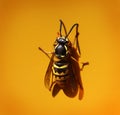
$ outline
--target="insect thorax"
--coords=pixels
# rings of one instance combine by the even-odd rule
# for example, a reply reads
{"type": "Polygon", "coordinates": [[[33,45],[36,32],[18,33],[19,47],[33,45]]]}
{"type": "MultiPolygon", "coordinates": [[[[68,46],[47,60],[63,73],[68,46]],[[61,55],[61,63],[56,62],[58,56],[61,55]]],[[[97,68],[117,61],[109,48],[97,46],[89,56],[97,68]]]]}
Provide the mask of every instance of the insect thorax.
{"type": "Polygon", "coordinates": [[[56,57],[61,59],[67,56],[67,55],[69,51],[68,44],[68,39],[63,37],[59,37],[56,39],[55,52],[56,57]]]}

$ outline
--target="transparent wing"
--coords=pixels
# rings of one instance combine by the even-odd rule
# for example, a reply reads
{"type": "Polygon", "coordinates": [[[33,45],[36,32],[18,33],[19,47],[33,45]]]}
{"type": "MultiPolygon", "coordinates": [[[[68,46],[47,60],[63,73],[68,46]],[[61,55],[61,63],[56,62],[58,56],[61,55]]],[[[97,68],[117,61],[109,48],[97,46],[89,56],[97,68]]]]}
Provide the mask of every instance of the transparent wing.
{"type": "Polygon", "coordinates": [[[84,91],[81,78],[80,72],[80,68],[78,60],[79,59],[79,55],[77,53],[76,49],[73,48],[72,51],[73,49],[72,53],[71,62],[73,73],[77,82],[79,91],[79,99],[82,99],[84,92],[84,91]]]}
{"type": "Polygon", "coordinates": [[[46,88],[50,89],[50,88],[52,81],[53,78],[52,71],[53,60],[54,54],[52,54],[48,67],[46,72],[44,80],[44,85],[45,83],[46,88]]]}
{"type": "Polygon", "coordinates": [[[52,88],[52,96],[54,97],[58,94],[61,89],[57,83],[54,83],[54,84],[52,88]]]}
{"type": "Polygon", "coordinates": [[[71,73],[69,77],[65,82],[65,87],[64,85],[63,91],[65,94],[67,96],[72,98],[76,96],[78,91],[78,87],[77,82],[74,75],[72,71],[71,72],[71,73]]]}

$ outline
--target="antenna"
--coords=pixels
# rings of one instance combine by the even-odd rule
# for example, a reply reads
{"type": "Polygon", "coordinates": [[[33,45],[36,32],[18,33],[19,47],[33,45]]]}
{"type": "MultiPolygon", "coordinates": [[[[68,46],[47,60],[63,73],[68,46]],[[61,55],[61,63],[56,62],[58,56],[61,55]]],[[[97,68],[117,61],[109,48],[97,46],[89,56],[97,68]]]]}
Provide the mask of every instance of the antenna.
{"type": "Polygon", "coordinates": [[[60,33],[60,36],[62,36],[61,30],[62,32],[62,26],[63,26],[65,33],[66,37],[67,35],[67,31],[65,26],[62,20],[60,18],[59,22],[60,20],[60,31],[59,29],[60,33]]]}

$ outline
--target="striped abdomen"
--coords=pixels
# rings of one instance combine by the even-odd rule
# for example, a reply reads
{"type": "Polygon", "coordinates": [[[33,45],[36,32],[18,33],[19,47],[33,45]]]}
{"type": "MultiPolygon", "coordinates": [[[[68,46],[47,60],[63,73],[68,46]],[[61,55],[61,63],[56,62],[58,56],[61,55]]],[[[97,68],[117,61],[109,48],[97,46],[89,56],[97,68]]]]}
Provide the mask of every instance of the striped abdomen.
{"type": "Polygon", "coordinates": [[[66,79],[69,72],[68,66],[69,66],[68,62],[63,61],[65,60],[61,60],[56,62],[53,64],[53,73],[57,79],[64,80],[66,79]]]}

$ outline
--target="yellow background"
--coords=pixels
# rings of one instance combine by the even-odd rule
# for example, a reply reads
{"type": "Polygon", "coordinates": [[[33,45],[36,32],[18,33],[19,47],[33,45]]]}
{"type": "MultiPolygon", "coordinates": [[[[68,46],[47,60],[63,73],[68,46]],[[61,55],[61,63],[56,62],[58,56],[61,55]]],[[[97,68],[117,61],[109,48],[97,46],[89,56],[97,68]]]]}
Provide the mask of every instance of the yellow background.
{"type": "Polygon", "coordinates": [[[35,0],[29,1],[25,0],[21,1],[7,0],[0,0],[0,115],[67,115],[120,115],[120,48],[120,0],[97,0],[99,1],[91,0],[44,0],[39,1],[35,0]],[[80,32],[79,40],[81,48],[82,56],[81,61],[89,61],[90,65],[86,67],[83,72],[81,72],[85,92],[83,100],[79,101],[77,96],[72,99],[65,96],[62,91],[54,98],[52,98],[51,93],[45,88],[43,83],[44,77],[49,60],[43,53],[38,50],[39,46],[49,52],[53,50],[52,46],[55,39],[59,30],[59,19],[63,20],[68,29],[76,22],[80,24],[79,30],[80,32]]]}

